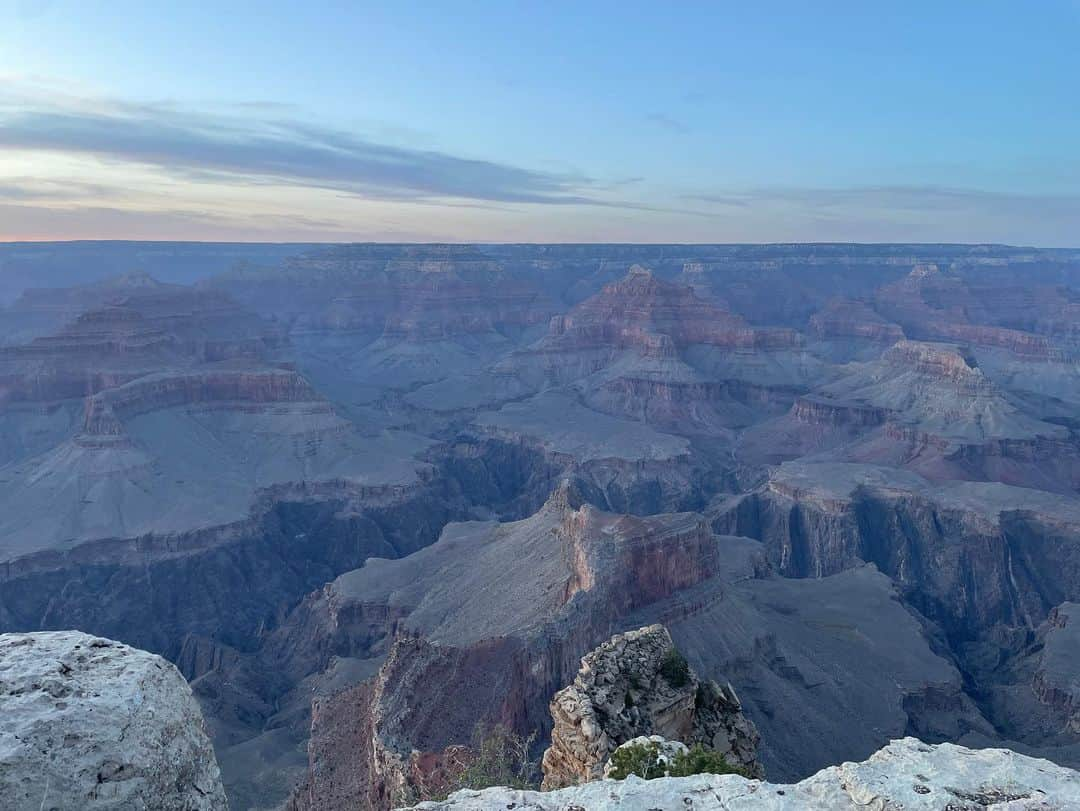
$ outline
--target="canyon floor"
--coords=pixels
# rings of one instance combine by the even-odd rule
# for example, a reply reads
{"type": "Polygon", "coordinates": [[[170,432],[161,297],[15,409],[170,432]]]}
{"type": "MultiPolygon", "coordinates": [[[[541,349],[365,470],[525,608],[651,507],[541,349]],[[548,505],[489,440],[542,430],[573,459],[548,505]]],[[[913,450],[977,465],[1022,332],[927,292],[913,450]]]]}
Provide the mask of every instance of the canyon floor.
{"type": "Polygon", "coordinates": [[[551,696],[575,678],[581,657],[617,632],[662,622],[701,678],[731,685],[761,736],[759,755],[770,782],[797,782],[832,764],[860,760],[905,735],[971,747],[1002,746],[1075,768],[1080,754],[1080,251],[977,245],[487,245],[202,246],[76,243],[0,250],[0,632],[76,629],[158,653],[177,665],[203,708],[232,808],[389,808],[393,785],[495,721],[549,744],[551,696]]]}

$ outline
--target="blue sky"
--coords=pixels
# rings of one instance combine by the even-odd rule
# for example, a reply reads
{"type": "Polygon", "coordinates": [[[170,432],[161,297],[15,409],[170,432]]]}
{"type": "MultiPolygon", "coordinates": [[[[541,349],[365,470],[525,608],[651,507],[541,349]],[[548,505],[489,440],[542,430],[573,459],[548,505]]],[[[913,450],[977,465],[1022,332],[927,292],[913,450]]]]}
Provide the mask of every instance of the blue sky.
{"type": "Polygon", "coordinates": [[[1080,0],[989,2],[522,3],[199,3],[0,0],[0,238],[328,239],[535,241],[990,241],[1080,246],[1080,0]]]}

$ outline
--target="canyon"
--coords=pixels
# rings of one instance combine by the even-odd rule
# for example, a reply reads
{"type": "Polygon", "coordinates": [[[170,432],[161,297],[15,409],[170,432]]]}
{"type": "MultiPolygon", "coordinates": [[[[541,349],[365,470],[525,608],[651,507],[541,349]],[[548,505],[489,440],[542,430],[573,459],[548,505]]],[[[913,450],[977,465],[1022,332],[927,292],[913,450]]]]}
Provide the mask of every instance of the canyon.
{"type": "Polygon", "coordinates": [[[660,623],[699,679],[729,689],[760,738],[755,755],[771,784],[796,783],[836,763],[859,762],[906,735],[975,749],[997,745],[1074,768],[1080,761],[1080,277],[1080,251],[984,245],[309,245],[187,248],[130,244],[0,252],[5,307],[0,310],[0,633],[76,630],[146,649],[174,663],[201,705],[232,809],[390,808],[489,723],[535,737],[537,755],[553,743],[552,696],[575,681],[583,658],[614,635],[660,623]]]}

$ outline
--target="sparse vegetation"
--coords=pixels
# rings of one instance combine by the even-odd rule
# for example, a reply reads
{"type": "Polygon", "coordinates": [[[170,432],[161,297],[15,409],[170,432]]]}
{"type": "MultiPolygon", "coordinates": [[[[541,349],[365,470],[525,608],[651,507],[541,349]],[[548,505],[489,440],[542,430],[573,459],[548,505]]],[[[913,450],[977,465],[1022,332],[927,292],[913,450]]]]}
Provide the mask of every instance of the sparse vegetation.
{"type": "Polygon", "coordinates": [[[474,730],[470,758],[462,771],[457,785],[453,790],[461,788],[480,789],[492,786],[505,786],[521,789],[536,788],[535,776],[539,765],[528,757],[537,737],[535,732],[524,738],[503,725],[478,724],[474,730]]]}
{"type": "Polygon", "coordinates": [[[653,742],[620,747],[612,756],[610,778],[621,780],[632,774],[647,780],[666,776],[681,777],[704,773],[749,776],[745,770],[728,763],[720,753],[706,749],[700,744],[696,744],[687,751],[677,754],[670,758],[664,756],[659,745],[653,742]]]}
{"type": "Polygon", "coordinates": [[[496,786],[505,786],[518,789],[534,789],[538,787],[539,763],[529,758],[537,737],[535,732],[527,736],[521,736],[503,725],[479,723],[474,729],[470,745],[448,750],[446,763],[432,774],[413,773],[409,784],[398,790],[394,804],[411,805],[423,801],[446,799],[450,794],[461,789],[480,789],[496,786]]]}
{"type": "Polygon", "coordinates": [[[720,753],[713,750],[706,749],[700,744],[695,744],[685,753],[675,758],[671,771],[671,776],[686,776],[705,773],[718,774],[735,774],[747,777],[751,776],[743,769],[728,763],[720,753]]]}
{"type": "Polygon", "coordinates": [[[688,662],[682,654],[675,648],[670,648],[665,654],[660,664],[659,671],[672,686],[677,688],[685,686],[690,680],[690,670],[688,662]]]}
{"type": "Polygon", "coordinates": [[[611,758],[611,769],[609,776],[617,780],[622,780],[632,774],[647,780],[665,776],[668,772],[670,765],[665,757],[661,753],[660,748],[656,743],[651,742],[642,744],[635,744],[621,747],[614,752],[611,758]]]}

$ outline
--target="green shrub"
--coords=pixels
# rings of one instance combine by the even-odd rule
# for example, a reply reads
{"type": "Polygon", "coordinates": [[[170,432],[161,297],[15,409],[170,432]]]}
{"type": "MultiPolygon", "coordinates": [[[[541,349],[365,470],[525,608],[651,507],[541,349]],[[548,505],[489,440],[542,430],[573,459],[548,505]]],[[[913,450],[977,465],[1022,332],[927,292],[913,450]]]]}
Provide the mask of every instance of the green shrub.
{"type": "Polygon", "coordinates": [[[659,671],[672,686],[677,688],[687,685],[690,680],[690,671],[688,662],[682,654],[675,648],[671,648],[665,654],[659,666],[659,671]]]}
{"type": "Polygon", "coordinates": [[[658,744],[650,742],[643,744],[635,744],[621,747],[612,754],[610,777],[617,780],[622,780],[632,774],[647,780],[665,776],[668,766],[660,761],[660,750],[658,744]]]}
{"type": "Polygon", "coordinates": [[[706,749],[700,744],[694,744],[687,752],[679,755],[674,759],[669,771],[670,775],[679,777],[705,773],[714,774],[735,774],[750,777],[744,769],[730,764],[726,761],[721,753],[706,749]]]}
{"type": "Polygon", "coordinates": [[[609,776],[614,779],[621,780],[632,774],[647,780],[667,776],[682,777],[700,774],[734,774],[749,777],[745,770],[728,763],[720,753],[706,749],[700,744],[696,744],[687,751],[676,755],[667,763],[660,761],[661,750],[658,744],[651,742],[620,747],[612,755],[609,776]]]}

